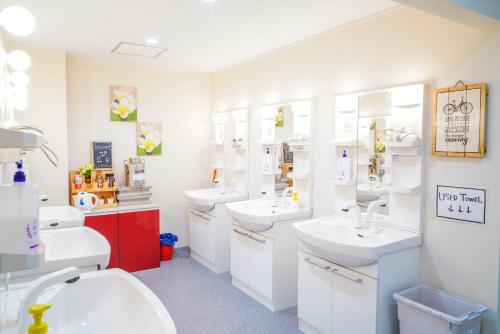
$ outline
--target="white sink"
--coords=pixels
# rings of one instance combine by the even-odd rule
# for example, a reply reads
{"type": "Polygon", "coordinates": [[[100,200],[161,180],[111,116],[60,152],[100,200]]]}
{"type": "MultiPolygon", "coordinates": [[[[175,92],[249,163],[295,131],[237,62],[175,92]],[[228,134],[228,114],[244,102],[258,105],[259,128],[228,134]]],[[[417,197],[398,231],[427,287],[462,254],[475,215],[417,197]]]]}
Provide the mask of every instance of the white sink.
{"type": "Polygon", "coordinates": [[[217,204],[246,200],[249,196],[245,193],[233,191],[234,192],[227,192],[220,189],[214,188],[204,189],[190,190],[184,192],[186,197],[190,203],[192,208],[201,211],[209,211],[217,204]]]}
{"type": "Polygon", "coordinates": [[[378,187],[369,185],[369,184],[364,183],[362,184],[358,184],[357,187],[357,191],[358,201],[363,202],[367,202],[374,201],[380,198],[380,197],[389,193],[386,187],[384,186],[378,187]]]}
{"type": "Polygon", "coordinates": [[[272,201],[265,199],[256,199],[246,201],[227,203],[226,206],[228,213],[233,219],[233,223],[243,228],[256,232],[264,231],[272,227],[274,222],[294,220],[311,217],[312,211],[308,208],[293,208],[291,207],[283,208],[279,205],[273,205],[272,201]]]}
{"type": "Polygon", "coordinates": [[[40,227],[42,229],[62,228],[67,227],[83,226],[84,222],[84,215],[82,211],[74,207],[70,206],[48,206],[46,207],[40,207],[39,213],[40,227]]]}
{"type": "Polygon", "coordinates": [[[108,241],[98,232],[88,227],[79,227],[44,230],[40,230],[40,238],[45,248],[45,256],[44,260],[38,268],[24,271],[13,272],[12,276],[16,281],[32,279],[43,274],[56,271],[71,266],[77,267],[84,271],[100,269],[105,269],[109,263],[110,253],[110,246],[108,241]]]}
{"type": "MultiPolygon", "coordinates": [[[[168,312],[158,298],[143,284],[133,276],[119,269],[113,269],[82,274],[77,282],[70,284],[60,284],[47,289],[38,298],[37,303],[47,303],[53,306],[45,313],[44,320],[49,324],[49,333],[96,334],[120,333],[125,334],[156,334],[160,333],[171,334],[176,333],[175,325],[168,312]]],[[[25,292],[28,285],[13,285],[9,291],[9,304],[8,319],[17,318],[18,304],[25,292]]],[[[17,333],[17,328],[12,327],[5,332],[6,334],[17,333]]]]}
{"type": "Polygon", "coordinates": [[[303,222],[299,222],[294,224],[298,239],[308,248],[320,256],[335,263],[346,266],[361,266],[370,264],[375,262],[384,255],[415,247],[419,247],[422,243],[422,239],[421,234],[414,233],[387,227],[381,228],[380,232],[374,233],[365,228],[361,229],[355,229],[353,221],[349,219],[338,216],[333,216],[303,222]]]}

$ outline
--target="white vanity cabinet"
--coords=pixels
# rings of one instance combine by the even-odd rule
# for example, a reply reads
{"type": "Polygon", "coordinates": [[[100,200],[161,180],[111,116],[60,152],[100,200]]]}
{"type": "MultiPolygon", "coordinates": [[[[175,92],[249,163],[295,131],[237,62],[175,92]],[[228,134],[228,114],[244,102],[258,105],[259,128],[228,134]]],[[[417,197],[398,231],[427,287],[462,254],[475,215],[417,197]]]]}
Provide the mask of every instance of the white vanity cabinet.
{"type": "Polygon", "coordinates": [[[230,219],[225,211],[224,204],[216,204],[214,209],[207,212],[198,211],[192,208],[189,211],[189,241],[191,256],[214,272],[219,273],[228,271],[230,267],[230,225],[230,219]]]}
{"type": "Polygon", "coordinates": [[[418,248],[409,250],[387,256],[374,264],[362,267],[346,268],[321,258],[308,251],[299,250],[298,277],[298,312],[300,329],[307,334],[387,334],[396,333],[397,327],[396,307],[392,299],[392,293],[413,285],[418,282],[418,266],[412,266],[410,261],[418,259],[418,248]]]}
{"type": "Polygon", "coordinates": [[[253,232],[240,226],[233,224],[231,235],[231,272],[233,285],[237,287],[274,312],[298,305],[297,304],[297,241],[294,234],[291,222],[277,222],[271,228],[263,232],[253,232]]]}

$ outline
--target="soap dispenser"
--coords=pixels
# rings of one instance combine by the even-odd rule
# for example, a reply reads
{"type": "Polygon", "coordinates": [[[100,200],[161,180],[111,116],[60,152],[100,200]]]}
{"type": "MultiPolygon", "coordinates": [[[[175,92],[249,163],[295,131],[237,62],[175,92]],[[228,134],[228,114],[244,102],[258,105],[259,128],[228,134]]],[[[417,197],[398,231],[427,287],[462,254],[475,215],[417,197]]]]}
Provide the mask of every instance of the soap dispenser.
{"type": "Polygon", "coordinates": [[[51,304],[35,304],[29,308],[29,313],[33,315],[34,323],[28,327],[27,334],[48,334],[48,324],[43,321],[43,315],[45,311],[51,308],[51,304]]]}
{"type": "Polygon", "coordinates": [[[347,157],[347,153],[344,149],[343,152],[342,156],[339,160],[338,165],[337,180],[340,181],[347,181],[351,179],[351,163],[350,158],[347,157]]]}

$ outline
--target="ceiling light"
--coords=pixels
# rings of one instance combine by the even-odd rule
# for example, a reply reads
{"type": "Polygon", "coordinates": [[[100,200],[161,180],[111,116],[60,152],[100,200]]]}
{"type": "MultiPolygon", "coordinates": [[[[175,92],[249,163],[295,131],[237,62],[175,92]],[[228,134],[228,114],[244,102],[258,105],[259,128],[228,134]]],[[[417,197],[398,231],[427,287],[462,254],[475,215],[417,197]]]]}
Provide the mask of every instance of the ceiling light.
{"type": "Polygon", "coordinates": [[[154,45],[156,45],[160,42],[155,38],[149,38],[145,40],[146,43],[154,45]]]}
{"type": "Polygon", "coordinates": [[[34,31],[36,23],[34,18],[30,11],[22,7],[18,6],[10,6],[3,10],[0,14],[0,24],[10,33],[17,36],[26,36],[30,34],[34,31]]]}

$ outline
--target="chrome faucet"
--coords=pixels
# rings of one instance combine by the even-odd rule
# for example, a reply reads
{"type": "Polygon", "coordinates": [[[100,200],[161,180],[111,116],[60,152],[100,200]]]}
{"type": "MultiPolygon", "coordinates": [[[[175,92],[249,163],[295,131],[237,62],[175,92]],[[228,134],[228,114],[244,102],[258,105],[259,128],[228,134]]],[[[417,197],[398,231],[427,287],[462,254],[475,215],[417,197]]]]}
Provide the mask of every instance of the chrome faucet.
{"type": "Polygon", "coordinates": [[[363,228],[362,227],[361,222],[361,210],[359,206],[355,204],[347,204],[349,205],[345,205],[342,209],[343,212],[353,212],[354,214],[355,225],[354,228],[359,229],[363,228]]]}
{"type": "Polygon", "coordinates": [[[373,218],[373,213],[383,207],[386,207],[388,201],[384,200],[377,200],[369,203],[365,216],[366,221],[370,223],[370,228],[372,232],[376,233],[378,232],[378,228],[373,218]]]}
{"type": "Polygon", "coordinates": [[[294,190],[294,187],[288,187],[284,189],[281,196],[281,206],[284,210],[287,207],[286,202],[286,197],[289,192],[294,190]]]}
{"type": "Polygon", "coordinates": [[[80,274],[80,270],[75,267],[70,267],[45,275],[34,281],[28,290],[21,304],[19,312],[19,323],[18,334],[26,334],[28,323],[31,318],[27,309],[36,303],[38,298],[44,290],[54,285],[62,283],[74,283],[79,280],[80,274]]]}

